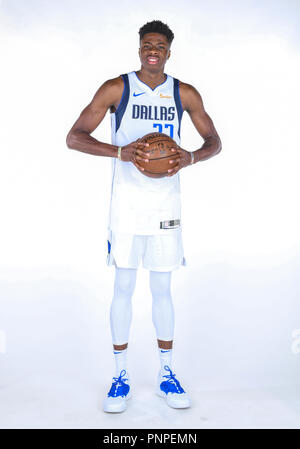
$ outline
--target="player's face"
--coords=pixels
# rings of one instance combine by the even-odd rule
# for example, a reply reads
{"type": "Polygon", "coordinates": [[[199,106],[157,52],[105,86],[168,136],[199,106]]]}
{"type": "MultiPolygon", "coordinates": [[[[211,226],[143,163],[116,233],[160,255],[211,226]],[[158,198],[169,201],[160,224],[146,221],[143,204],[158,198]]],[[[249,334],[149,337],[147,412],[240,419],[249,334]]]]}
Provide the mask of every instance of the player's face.
{"type": "Polygon", "coordinates": [[[159,70],[163,69],[167,60],[170,56],[170,45],[167,40],[166,36],[158,33],[146,33],[140,42],[139,56],[142,64],[145,68],[159,70]]]}

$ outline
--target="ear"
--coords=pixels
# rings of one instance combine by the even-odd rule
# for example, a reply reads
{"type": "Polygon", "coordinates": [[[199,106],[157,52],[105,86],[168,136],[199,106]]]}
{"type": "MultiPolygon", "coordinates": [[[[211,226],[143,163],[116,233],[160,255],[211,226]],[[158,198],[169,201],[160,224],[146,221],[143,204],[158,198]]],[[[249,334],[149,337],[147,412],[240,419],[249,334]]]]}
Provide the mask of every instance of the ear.
{"type": "Polygon", "coordinates": [[[170,58],[171,52],[169,49],[168,56],[168,60],[170,58]]]}

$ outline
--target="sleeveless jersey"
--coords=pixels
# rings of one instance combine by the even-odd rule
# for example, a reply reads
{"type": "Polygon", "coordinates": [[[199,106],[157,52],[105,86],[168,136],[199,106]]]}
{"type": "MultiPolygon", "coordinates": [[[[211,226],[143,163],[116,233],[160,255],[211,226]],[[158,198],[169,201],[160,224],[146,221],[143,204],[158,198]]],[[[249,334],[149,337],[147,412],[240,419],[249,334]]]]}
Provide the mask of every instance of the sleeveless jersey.
{"type": "MultiPolygon", "coordinates": [[[[165,234],[181,226],[181,208],[179,172],[172,176],[160,178],[150,178],[139,171],[132,162],[121,161],[117,158],[112,158],[112,178],[110,206],[108,224],[108,230],[115,232],[144,235],[165,234]],[[167,222],[167,226],[160,224],[167,222]]],[[[135,71],[122,75],[124,86],[122,97],[117,110],[111,114],[112,138],[112,145],[124,146],[151,132],[162,132],[174,139],[179,146],[180,142],[180,126],[183,111],[179,93],[179,81],[168,74],[165,81],[153,89],[139,79],[135,71]]]]}

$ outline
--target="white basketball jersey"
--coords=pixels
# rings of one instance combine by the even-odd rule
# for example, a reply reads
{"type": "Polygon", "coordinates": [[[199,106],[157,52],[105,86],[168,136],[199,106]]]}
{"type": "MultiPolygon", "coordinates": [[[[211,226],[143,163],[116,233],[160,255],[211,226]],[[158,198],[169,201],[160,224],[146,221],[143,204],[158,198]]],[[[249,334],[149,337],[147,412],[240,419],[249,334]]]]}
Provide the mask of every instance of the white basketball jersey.
{"type": "MultiPolygon", "coordinates": [[[[172,176],[160,178],[150,178],[139,171],[132,162],[121,161],[117,158],[112,158],[112,179],[110,207],[108,225],[108,230],[116,232],[145,235],[164,234],[181,226],[181,209],[179,172],[172,176]]],[[[168,75],[165,81],[153,89],[139,79],[135,71],[122,75],[124,86],[122,98],[117,110],[111,114],[112,138],[112,145],[124,146],[151,132],[161,132],[167,134],[180,145],[180,125],[183,112],[179,94],[179,81],[168,75]]]]}

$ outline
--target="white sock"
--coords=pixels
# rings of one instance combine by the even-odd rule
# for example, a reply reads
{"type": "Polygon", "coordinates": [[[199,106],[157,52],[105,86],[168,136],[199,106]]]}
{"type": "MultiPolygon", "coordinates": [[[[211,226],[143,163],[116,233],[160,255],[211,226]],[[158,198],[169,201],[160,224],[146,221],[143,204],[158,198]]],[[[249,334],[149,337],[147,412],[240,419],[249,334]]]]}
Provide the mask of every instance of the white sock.
{"type": "Polygon", "coordinates": [[[116,365],[116,376],[117,378],[120,374],[120,373],[122,370],[126,370],[126,375],[127,373],[127,348],[126,349],[120,350],[118,350],[114,349],[114,353],[116,365]]]}
{"type": "Polygon", "coordinates": [[[168,366],[171,370],[172,368],[172,349],[168,349],[158,348],[160,360],[161,368],[161,372],[164,374],[169,374],[169,372],[163,367],[168,366]]]}

